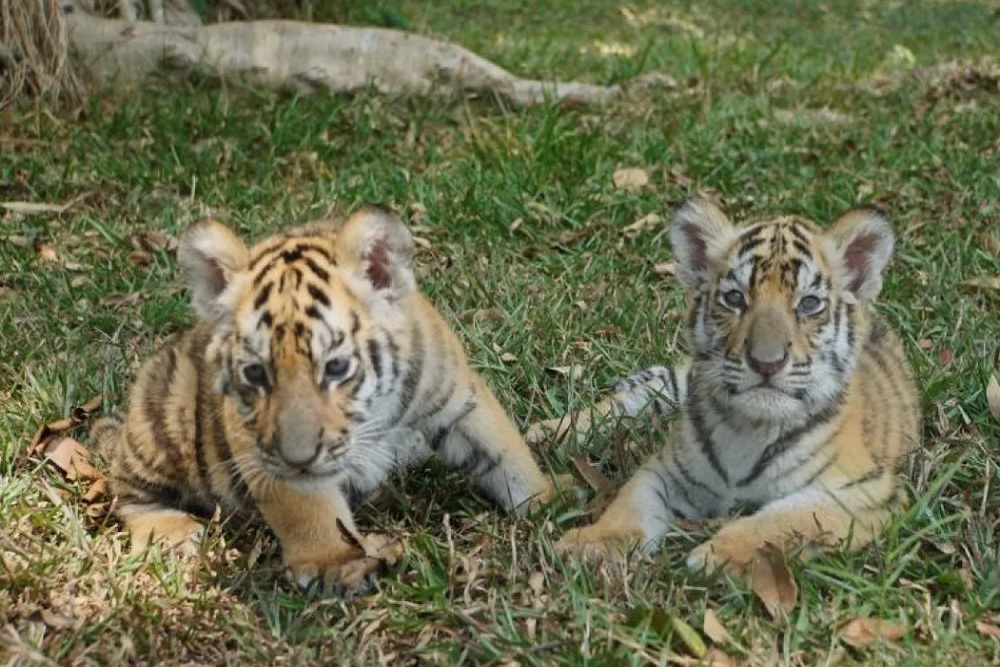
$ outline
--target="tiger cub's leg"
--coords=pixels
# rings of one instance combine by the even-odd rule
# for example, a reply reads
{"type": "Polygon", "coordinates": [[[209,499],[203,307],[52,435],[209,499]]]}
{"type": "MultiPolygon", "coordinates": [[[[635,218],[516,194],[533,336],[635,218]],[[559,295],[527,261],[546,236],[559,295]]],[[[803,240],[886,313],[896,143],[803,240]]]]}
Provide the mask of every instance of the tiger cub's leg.
{"type": "Polygon", "coordinates": [[[118,512],[130,534],[131,552],[136,553],[146,549],[152,541],[157,541],[186,557],[197,552],[199,542],[204,531],[204,524],[189,513],[165,503],[178,495],[172,487],[149,477],[150,472],[138,461],[126,438],[125,415],[116,411],[95,421],[89,430],[89,446],[111,463],[109,478],[111,491],[119,501],[118,512]]]}
{"type": "Polygon", "coordinates": [[[130,534],[131,552],[136,553],[145,549],[154,541],[177,551],[181,556],[191,556],[196,553],[204,531],[204,524],[186,512],[159,505],[126,505],[119,508],[119,515],[123,519],[130,534]]]}
{"type": "Polygon", "coordinates": [[[292,577],[300,586],[305,587],[315,580],[321,581],[325,589],[341,586],[352,590],[362,583],[356,576],[354,564],[365,556],[362,550],[345,538],[344,530],[356,535],[353,519],[348,503],[341,490],[335,486],[306,490],[276,480],[251,491],[263,515],[280,540],[284,561],[292,577]]]}
{"type": "Polygon", "coordinates": [[[593,407],[580,410],[562,417],[542,421],[531,425],[525,435],[526,440],[533,445],[550,438],[561,442],[571,430],[580,436],[587,435],[593,426],[628,417],[637,417],[644,414],[669,415],[675,413],[686,395],[688,364],[675,367],[656,366],[633,374],[616,383],[610,395],[602,399],[593,407]]]}
{"type": "Polygon", "coordinates": [[[554,485],[539,467],[530,449],[488,388],[477,377],[474,409],[456,423],[444,440],[436,446],[439,457],[447,465],[459,468],[470,476],[474,484],[505,509],[523,513],[532,505],[542,504],[556,497],[559,488],[572,486],[572,475],[559,476],[554,485]]]}
{"type": "Polygon", "coordinates": [[[680,474],[672,468],[673,458],[671,445],[649,458],[621,489],[615,498],[594,524],[568,531],[555,546],[562,553],[599,557],[624,556],[634,547],[646,552],[654,550],[657,544],[679,517],[696,517],[700,511],[690,503],[693,490],[688,488],[680,474]]]}
{"type": "Polygon", "coordinates": [[[786,552],[801,546],[806,548],[800,555],[808,558],[815,550],[837,547],[846,542],[854,549],[866,546],[891,518],[893,510],[903,502],[893,490],[893,481],[888,472],[882,485],[886,489],[870,488],[863,494],[837,496],[827,489],[815,487],[807,488],[770,503],[753,515],[731,521],[723,526],[714,537],[694,549],[686,560],[689,567],[712,570],[721,569],[734,574],[742,574],[763,546],[771,544],[786,552]],[[873,501],[873,497],[885,497],[885,501],[873,501]]]}

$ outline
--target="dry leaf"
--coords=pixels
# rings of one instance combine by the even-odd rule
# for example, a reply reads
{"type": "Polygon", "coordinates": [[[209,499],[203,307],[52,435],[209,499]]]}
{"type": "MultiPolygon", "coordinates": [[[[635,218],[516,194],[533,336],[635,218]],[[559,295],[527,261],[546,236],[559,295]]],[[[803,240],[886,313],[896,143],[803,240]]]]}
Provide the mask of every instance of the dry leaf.
{"type": "MultiPolygon", "coordinates": [[[[405,544],[403,540],[391,538],[387,535],[376,533],[370,533],[360,536],[349,529],[341,520],[337,519],[336,524],[343,538],[350,544],[362,550],[365,558],[377,561],[376,565],[393,565],[399,561],[405,551],[405,544]]],[[[375,571],[376,567],[371,570],[375,571]]]]}
{"type": "Polygon", "coordinates": [[[520,229],[523,224],[523,217],[518,217],[508,225],[508,233],[513,233],[520,229]]]}
{"type": "Polygon", "coordinates": [[[995,639],[1000,639],[1000,627],[978,619],[975,624],[976,631],[986,637],[991,637],[995,639]]]}
{"type": "Polygon", "coordinates": [[[986,391],[987,404],[990,412],[994,419],[1000,422],[1000,385],[995,375],[991,375],[986,391]]]}
{"type": "Polygon", "coordinates": [[[598,494],[612,487],[613,483],[605,476],[600,471],[597,466],[591,463],[587,457],[580,455],[572,458],[572,463],[582,479],[598,494]]]}
{"type": "Polygon", "coordinates": [[[613,183],[616,188],[633,190],[646,186],[650,180],[647,172],[641,168],[623,168],[615,171],[613,175],[613,183]]]}
{"type": "Polygon", "coordinates": [[[917,343],[918,347],[922,350],[927,351],[932,349],[934,345],[930,339],[926,338],[921,338],[917,343]]]}
{"type": "Polygon", "coordinates": [[[53,440],[45,448],[45,457],[59,468],[65,475],[67,479],[71,481],[79,479],[88,480],[100,480],[101,474],[90,462],[89,451],[78,441],[67,436],[63,436],[53,440]]]}
{"type": "Polygon", "coordinates": [[[951,347],[946,347],[940,351],[938,356],[939,362],[942,366],[949,365],[953,361],[954,357],[954,352],[951,347]]]}
{"type": "Polygon", "coordinates": [[[108,496],[108,489],[106,480],[102,479],[95,480],[81,498],[84,503],[92,504],[100,499],[108,496]]]}
{"type": "Polygon", "coordinates": [[[39,455],[44,454],[46,442],[54,436],[64,432],[88,420],[93,413],[100,409],[103,400],[100,396],[96,396],[75,407],[71,408],[69,417],[40,426],[34,435],[29,445],[28,453],[39,455]]]}
{"type": "Polygon", "coordinates": [[[905,628],[898,622],[866,617],[860,617],[851,620],[840,629],[839,636],[844,643],[857,648],[868,646],[883,641],[891,641],[900,639],[905,633],[905,628]]]}
{"type": "Polygon", "coordinates": [[[733,639],[715,613],[711,608],[706,608],[703,621],[703,631],[706,636],[716,644],[733,644],[733,639]]]}
{"type": "Polygon", "coordinates": [[[572,364],[567,366],[550,366],[545,368],[545,371],[551,373],[566,377],[572,382],[578,381],[583,376],[583,366],[580,364],[572,364]]]}
{"type": "Polygon", "coordinates": [[[35,249],[37,257],[42,261],[47,262],[54,262],[58,260],[58,250],[51,244],[42,243],[37,245],[35,249]]]}
{"type": "Polygon", "coordinates": [[[781,550],[773,545],[769,544],[759,550],[751,565],[751,588],[760,599],[773,619],[777,619],[794,610],[797,602],[798,588],[781,550]]]}
{"type": "Polygon", "coordinates": [[[509,352],[505,352],[500,355],[500,360],[506,363],[511,363],[516,362],[518,358],[515,354],[509,352]]]}
{"type": "Polygon", "coordinates": [[[626,235],[633,236],[644,230],[660,226],[663,221],[663,217],[656,213],[649,213],[633,223],[626,226],[623,230],[626,235]]]}
{"type": "Polygon", "coordinates": [[[1000,276],[994,276],[981,276],[974,278],[965,280],[960,283],[962,285],[985,289],[1000,290],[1000,276]]]}
{"type": "Polygon", "coordinates": [[[675,275],[675,266],[674,262],[660,262],[653,265],[653,273],[657,275],[668,275],[672,276],[675,275]]]}

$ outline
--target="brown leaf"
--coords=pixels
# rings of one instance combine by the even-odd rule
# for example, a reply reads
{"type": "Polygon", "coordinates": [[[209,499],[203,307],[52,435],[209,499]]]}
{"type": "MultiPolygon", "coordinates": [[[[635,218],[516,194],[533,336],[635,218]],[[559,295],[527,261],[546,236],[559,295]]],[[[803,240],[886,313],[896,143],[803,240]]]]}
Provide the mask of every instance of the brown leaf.
{"type": "Polygon", "coordinates": [[[50,461],[65,474],[66,478],[71,481],[79,479],[88,480],[100,480],[101,474],[90,462],[89,451],[78,441],[67,436],[62,436],[48,443],[45,448],[45,458],[50,461]]]}
{"type": "Polygon", "coordinates": [[[703,621],[703,631],[706,636],[716,644],[733,644],[733,639],[715,613],[711,608],[706,608],[703,621]]]}
{"type": "Polygon", "coordinates": [[[500,355],[500,360],[506,363],[511,363],[516,362],[518,358],[515,354],[509,352],[505,352],[500,355]]]}
{"type": "Polygon", "coordinates": [[[995,375],[991,375],[986,391],[987,404],[990,412],[994,419],[1000,422],[1000,383],[995,375]]]}
{"type": "Polygon", "coordinates": [[[939,363],[943,366],[947,366],[953,361],[954,357],[954,352],[951,347],[946,347],[941,350],[938,355],[939,363]]]}
{"type": "Polygon", "coordinates": [[[616,188],[621,189],[635,190],[648,185],[650,179],[647,172],[641,168],[631,167],[616,170],[613,174],[613,183],[616,188]]]}
{"type": "Polygon", "coordinates": [[[920,349],[926,351],[931,350],[934,346],[933,341],[927,338],[923,338],[918,340],[917,344],[920,349]]]}
{"type": "Polygon", "coordinates": [[[394,565],[402,556],[405,551],[405,542],[401,539],[393,539],[386,535],[377,533],[370,533],[360,536],[349,529],[341,520],[337,519],[336,524],[343,538],[350,544],[362,550],[365,558],[373,559],[379,563],[387,565],[394,565]]]}
{"type": "Polygon", "coordinates": [[[100,396],[96,396],[75,407],[71,408],[69,417],[45,424],[39,427],[30,442],[28,451],[32,454],[42,455],[47,440],[76,426],[88,420],[93,413],[100,409],[103,400],[100,396]]]}
{"type": "Polygon", "coordinates": [[[1000,627],[981,620],[975,622],[975,627],[978,632],[985,637],[991,637],[996,639],[1000,639],[1000,627]]]}
{"type": "Polygon", "coordinates": [[[905,628],[899,622],[867,617],[859,617],[851,620],[840,629],[839,636],[844,643],[857,648],[868,646],[880,642],[898,640],[905,634],[905,628]]]}
{"type": "Polygon", "coordinates": [[[107,482],[102,478],[93,482],[82,497],[82,502],[90,504],[108,496],[107,482]]]}
{"type": "Polygon", "coordinates": [[[793,611],[797,603],[798,588],[781,550],[774,545],[768,544],[759,550],[750,567],[752,590],[762,602],[772,618],[777,619],[793,611]]]}
{"type": "Polygon", "coordinates": [[[965,280],[960,283],[962,285],[984,289],[1000,290],[1000,276],[992,275],[987,275],[965,280]]]}
{"type": "Polygon", "coordinates": [[[600,493],[611,487],[613,483],[585,456],[581,455],[572,458],[572,462],[576,470],[580,476],[596,493],[600,493]]]}

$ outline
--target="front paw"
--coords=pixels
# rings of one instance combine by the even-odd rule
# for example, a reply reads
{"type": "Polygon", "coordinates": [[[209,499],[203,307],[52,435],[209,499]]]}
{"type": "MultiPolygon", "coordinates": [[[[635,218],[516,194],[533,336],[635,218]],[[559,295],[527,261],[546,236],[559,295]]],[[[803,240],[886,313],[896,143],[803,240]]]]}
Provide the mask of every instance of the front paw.
{"type": "Polygon", "coordinates": [[[290,578],[302,588],[307,588],[317,582],[324,592],[342,591],[348,593],[358,590],[364,583],[364,576],[359,576],[357,562],[364,559],[365,555],[361,549],[341,543],[326,546],[312,545],[305,547],[286,547],[284,559],[290,578]]]}
{"type": "Polygon", "coordinates": [[[710,572],[720,572],[734,576],[742,576],[746,573],[757,554],[761,544],[754,536],[733,536],[720,534],[701,544],[692,550],[686,560],[686,565],[692,569],[710,572]]]}
{"type": "Polygon", "coordinates": [[[625,559],[641,543],[641,536],[630,532],[602,526],[596,524],[582,528],[569,530],[556,544],[555,548],[557,552],[567,556],[575,556],[588,560],[625,559]]]}

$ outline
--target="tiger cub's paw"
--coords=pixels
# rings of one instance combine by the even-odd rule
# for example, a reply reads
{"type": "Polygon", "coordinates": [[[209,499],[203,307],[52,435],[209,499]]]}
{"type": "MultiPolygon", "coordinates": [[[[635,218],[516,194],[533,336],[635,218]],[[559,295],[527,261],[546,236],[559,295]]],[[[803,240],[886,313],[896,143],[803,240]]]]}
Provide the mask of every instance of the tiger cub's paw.
{"type": "Polygon", "coordinates": [[[548,441],[559,442],[564,438],[572,426],[572,422],[568,415],[564,417],[544,420],[531,424],[525,433],[525,439],[529,444],[536,445],[548,441]]]}
{"type": "Polygon", "coordinates": [[[701,544],[692,550],[686,560],[686,565],[692,569],[710,572],[721,572],[735,576],[741,576],[745,574],[756,556],[763,545],[758,538],[748,535],[741,539],[726,535],[715,535],[717,536],[701,544]]]}
{"type": "Polygon", "coordinates": [[[205,529],[205,524],[188,514],[177,510],[164,509],[139,513],[122,512],[130,535],[131,546],[130,552],[134,554],[142,552],[155,543],[183,558],[189,558],[198,554],[205,529]]]}
{"type": "Polygon", "coordinates": [[[556,551],[566,556],[574,556],[590,560],[626,559],[630,553],[640,542],[640,536],[629,531],[607,527],[596,524],[582,528],[570,530],[555,544],[556,551]]]}
{"type": "Polygon", "coordinates": [[[286,549],[285,562],[290,578],[303,589],[318,584],[323,592],[330,594],[344,593],[348,594],[357,591],[365,584],[365,577],[368,573],[361,574],[357,562],[366,558],[361,549],[348,545],[341,544],[323,549],[319,547],[291,549],[286,549]]]}

